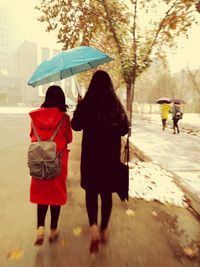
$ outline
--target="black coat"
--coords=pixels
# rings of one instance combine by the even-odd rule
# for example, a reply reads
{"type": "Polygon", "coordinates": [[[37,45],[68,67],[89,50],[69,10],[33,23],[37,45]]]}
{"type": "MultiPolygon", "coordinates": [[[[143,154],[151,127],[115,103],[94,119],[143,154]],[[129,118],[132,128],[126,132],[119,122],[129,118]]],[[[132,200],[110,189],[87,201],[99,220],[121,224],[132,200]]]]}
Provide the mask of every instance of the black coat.
{"type": "Polygon", "coordinates": [[[115,181],[112,170],[115,163],[120,161],[121,137],[122,136],[128,133],[129,125],[126,113],[120,102],[117,103],[117,109],[116,107],[112,109],[108,104],[104,106],[103,102],[98,105],[98,104],[92,109],[86,105],[83,99],[78,105],[74,113],[71,123],[72,129],[76,131],[83,130],[81,160],[81,187],[86,190],[91,189],[100,192],[109,191],[113,191],[114,187],[113,185],[115,181]]]}

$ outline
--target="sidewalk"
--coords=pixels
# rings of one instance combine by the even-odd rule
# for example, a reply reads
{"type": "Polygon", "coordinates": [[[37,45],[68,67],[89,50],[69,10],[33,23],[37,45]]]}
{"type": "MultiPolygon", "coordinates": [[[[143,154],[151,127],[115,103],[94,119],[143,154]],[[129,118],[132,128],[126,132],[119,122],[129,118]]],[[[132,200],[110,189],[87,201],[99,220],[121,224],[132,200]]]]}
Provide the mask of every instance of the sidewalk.
{"type": "MultiPolygon", "coordinates": [[[[191,129],[200,131],[200,114],[198,113],[184,113],[183,116],[183,120],[182,118],[179,122],[180,127],[183,129],[191,129]]],[[[159,125],[161,124],[161,117],[159,113],[158,114],[152,113],[154,114],[136,114],[135,112],[134,116],[139,117],[141,118],[150,120],[150,121],[155,123],[159,125]]],[[[169,113],[168,124],[172,125],[172,121],[171,114],[170,115],[169,113]]]]}
{"type": "Polygon", "coordinates": [[[132,134],[131,141],[142,157],[156,162],[166,170],[172,172],[175,176],[177,181],[184,190],[200,205],[200,137],[191,135],[180,131],[180,134],[174,135],[172,130],[170,127],[163,131],[161,126],[153,121],[143,119],[133,118],[133,130],[132,134]]]}
{"type": "Polygon", "coordinates": [[[80,186],[80,163],[81,133],[74,133],[74,139],[70,147],[68,183],[68,203],[62,207],[59,224],[60,236],[55,244],[49,244],[48,240],[49,224],[49,212],[48,214],[45,228],[46,232],[44,244],[40,247],[34,247],[36,223],[36,206],[29,202],[29,191],[30,179],[26,163],[28,146],[30,142],[29,138],[30,122],[28,115],[5,114],[0,116],[0,120],[3,126],[0,135],[0,140],[6,144],[1,146],[0,160],[1,164],[0,170],[1,174],[0,186],[1,190],[0,199],[1,204],[0,215],[0,266],[9,267],[103,267],[198,267],[200,259],[199,243],[200,229],[198,220],[185,208],[175,207],[171,205],[164,205],[156,201],[147,201],[130,198],[129,203],[122,203],[117,196],[113,193],[113,208],[109,228],[110,239],[107,245],[101,245],[99,254],[95,257],[89,254],[88,250],[90,238],[88,221],[85,203],[85,195],[80,186]]]}

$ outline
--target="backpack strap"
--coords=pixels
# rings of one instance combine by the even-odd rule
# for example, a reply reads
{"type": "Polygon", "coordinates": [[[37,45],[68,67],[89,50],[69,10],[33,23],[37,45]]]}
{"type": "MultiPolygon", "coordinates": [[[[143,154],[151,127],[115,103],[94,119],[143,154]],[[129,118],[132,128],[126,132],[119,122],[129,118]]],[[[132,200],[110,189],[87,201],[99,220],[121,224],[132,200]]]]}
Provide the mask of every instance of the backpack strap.
{"type": "MultiPolygon", "coordinates": [[[[54,141],[53,140],[55,137],[65,118],[66,116],[66,114],[64,114],[61,120],[57,126],[51,138],[50,137],[50,141],[54,141]]],[[[32,125],[34,132],[34,133],[36,137],[38,142],[42,141],[42,139],[40,138],[35,126],[33,123],[33,122],[32,120],[32,125]]]]}
{"type": "Polygon", "coordinates": [[[54,141],[53,140],[57,134],[58,132],[58,131],[63,123],[65,118],[66,118],[66,114],[64,114],[61,120],[57,126],[51,138],[50,137],[50,141],[54,141]]]}
{"type": "Polygon", "coordinates": [[[32,125],[34,132],[34,133],[36,137],[38,142],[42,141],[41,138],[40,138],[35,126],[33,123],[33,122],[32,120],[32,125]]]}

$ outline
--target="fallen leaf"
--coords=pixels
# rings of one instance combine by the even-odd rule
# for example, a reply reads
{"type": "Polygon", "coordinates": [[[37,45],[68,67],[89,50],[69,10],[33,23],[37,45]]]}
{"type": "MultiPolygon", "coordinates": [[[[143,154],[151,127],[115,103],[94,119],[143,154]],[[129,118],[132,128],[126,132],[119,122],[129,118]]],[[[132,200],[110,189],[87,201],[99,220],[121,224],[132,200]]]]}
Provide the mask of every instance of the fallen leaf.
{"type": "Polygon", "coordinates": [[[62,246],[66,246],[68,243],[69,242],[65,239],[61,239],[60,242],[60,243],[62,246]]]}
{"type": "Polygon", "coordinates": [[[172,206],[167,202],[165,204],[164,202],[164,206],[167,208],[170,208],[172,206]]]}
{"type": "Polygon", "coordinates": [[[13,250],[9,252],[8,251],[7,258],[13,260],[18,260],[23,257],[24,253],[22,249],[15,249],[13,250]]]}
{"type": "Polygon", "coordinates": [[[134,216],[135,214],[133,210],[129,209],[128,209],[124,212],[126,212],[127,216],[134,216]]]}
{"type": "Polygon", "coordinates": [[[154,211],[153,210],[151,214],[154,216],[157,216],[157,212],[154,211]]]}
{"type": "Polygon", "coordinates": [[[198,255],[197,251],[195,249],[188,247],[186,247],[183,249],[185,254],[191,259],[193,259],[197,257],[198,255]]]}
{"type": "Polygon", "coordinates": [[[82,232],[82,228],[80,227],[75,227],[73,230],[73,234],[76,236],[80,236],[81,232],[82,232]]]}

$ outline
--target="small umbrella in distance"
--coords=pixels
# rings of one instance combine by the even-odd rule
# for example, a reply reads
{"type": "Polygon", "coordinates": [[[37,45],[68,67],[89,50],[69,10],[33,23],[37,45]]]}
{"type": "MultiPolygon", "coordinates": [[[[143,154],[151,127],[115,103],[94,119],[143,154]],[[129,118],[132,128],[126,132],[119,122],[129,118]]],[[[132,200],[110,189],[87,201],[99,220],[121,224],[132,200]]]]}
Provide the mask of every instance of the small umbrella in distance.
{"type": "Polygon", "coordinates": [[[172,100],[169,98],[163,97],[156,100],[157,105],[158,104],[160,104],[169,103],[167,104],[172,103],[172,100]]]}
{"type": "Polygon", "coordinates": [[[176,98],[177,99],[172,99],[172,102],[176,104],[186,104],[186,101],[185,100],[176,98]]]}

